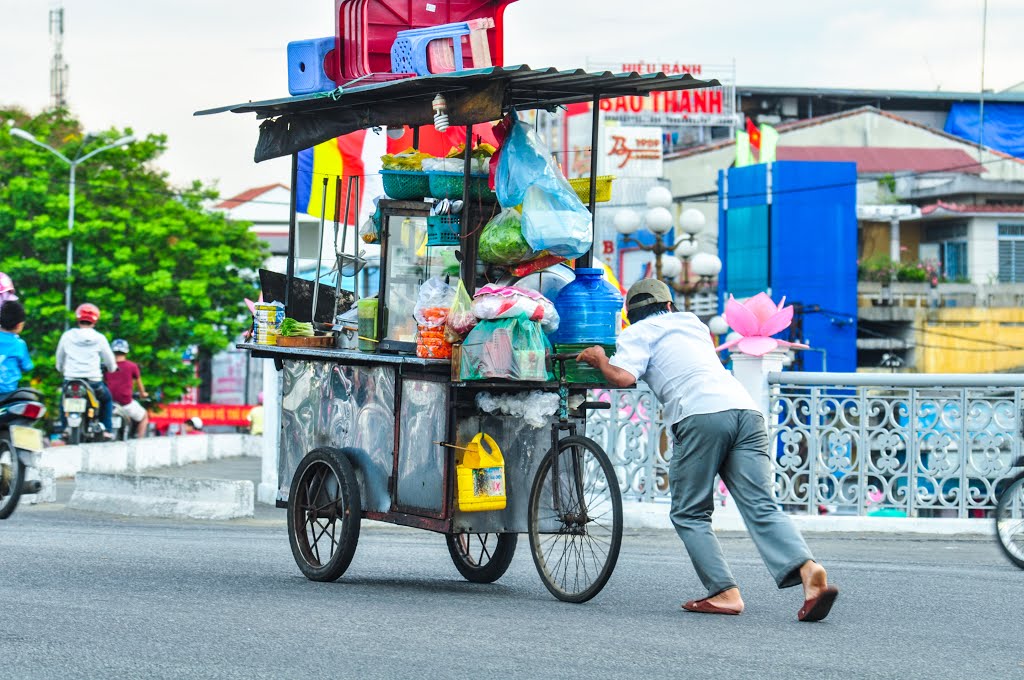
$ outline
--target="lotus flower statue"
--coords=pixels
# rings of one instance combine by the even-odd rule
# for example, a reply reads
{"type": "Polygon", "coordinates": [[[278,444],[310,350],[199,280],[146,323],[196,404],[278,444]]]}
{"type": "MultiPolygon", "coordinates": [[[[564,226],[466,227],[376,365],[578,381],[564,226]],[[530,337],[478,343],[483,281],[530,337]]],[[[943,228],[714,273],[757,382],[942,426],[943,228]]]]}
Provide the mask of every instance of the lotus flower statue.
{"type": "Polygon", "coordinates": [[[785,306],[785,297],[777,306],[766,293],[762,292],[740,304],[732,295],[726,303],[724,317],[729,326],[742,337],[728,341],[717,347],[716,352],[735,347],[742,353],[754,356],[762,356],[779,348],[808,349],[806,344],[794,343],[769,337],[784,330],[790,326],[794,314],[792,306],[785,306]]]}

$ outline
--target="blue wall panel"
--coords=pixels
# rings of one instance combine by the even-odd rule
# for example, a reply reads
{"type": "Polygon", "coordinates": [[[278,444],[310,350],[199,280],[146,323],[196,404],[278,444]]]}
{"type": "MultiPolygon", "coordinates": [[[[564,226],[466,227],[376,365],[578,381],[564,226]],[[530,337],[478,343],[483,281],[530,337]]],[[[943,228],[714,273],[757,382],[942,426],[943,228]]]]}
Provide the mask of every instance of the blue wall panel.
{"type": "MultiPolygon", "coordinates": [[[[813,347],[826,352],[828,371],[854,371],[856,367],[856,263],[857,241],[856,203],[856,165],[849,163],[784,162],[771,165],[770,232],[771,250],[769,274],[772,297],[778,302],[785,295],[788,303],[800,303],[806,308],[819,308],[823,311],[805,313],[803,317],[803,335],[813,347]]],[[[729,169],[726,183],[720,181],[720,255],[724,263],[733,263],[732,270],[724,266],[719,291],[745,297],[758,291],[748,290],[752,275],[758,275],[759,265],[743,265],[752,244],[737,243],[738,231],[728,212],[741,207],[734,216],[741,224],[749,221],[749,211],[741,208],[769,203],[768,167],[763,165],[729,169]]],[[[822,356],[820,352],[802,352],[803,370],[821,370],[822,356]]]]}

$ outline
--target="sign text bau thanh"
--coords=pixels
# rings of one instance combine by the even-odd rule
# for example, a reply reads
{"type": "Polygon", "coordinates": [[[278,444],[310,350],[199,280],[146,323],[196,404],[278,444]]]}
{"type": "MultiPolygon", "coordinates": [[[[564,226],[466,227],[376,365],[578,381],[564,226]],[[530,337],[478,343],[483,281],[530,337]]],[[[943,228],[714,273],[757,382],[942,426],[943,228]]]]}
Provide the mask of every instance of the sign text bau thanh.
{"type": "Polygon", "coordinates": [[[607,120],[615,120],[634,125],[690,126],[695,125],[732,125],[735,121],[734,82],[734,66],[710,66],[704,64],[639,60],[619,63],[589,62],[588,67],[593,70],[606,70],[647,74],[662,72],[671,75],[690,74],[698,78],[710,79],[715,77],[722,83],[722,87],[652,93],[649,97],[627,96],[601,101],[601,108],[607,120]]]}

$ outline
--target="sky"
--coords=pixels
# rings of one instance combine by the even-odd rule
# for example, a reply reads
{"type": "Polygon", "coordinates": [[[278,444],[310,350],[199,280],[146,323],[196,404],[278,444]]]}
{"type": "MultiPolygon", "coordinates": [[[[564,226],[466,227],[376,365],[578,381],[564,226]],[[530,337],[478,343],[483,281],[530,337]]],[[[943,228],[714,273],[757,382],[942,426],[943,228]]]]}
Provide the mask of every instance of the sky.
{"type": "MultiPolygon", "coordinates": [[[[519,0],[506,10],[505,63],[526,63],[533,67],[581,67],[589,61],[669,61],[710,64],[736,63],[737,84],[834,88],[838,87],[976,91],[981,87],[982,0],[775,0],[772,4],[750,0],[679,2],[675,0],[519,0]]],[[[202,0],[65,0],[65,59],[70,67],[68,94],[71,109],[88,130],[129,127],[137,134],[157,132],[169,135],[169,150],[159,162],[178,186],[200,178],[228,197],[253,186],[288,181],[289,160],[251,161],[259,127],[254,115],[227,114],[194,118],[193,111],[221,105],[287,96],[286,46],[289,41],[333,35],[333,0],[248,1],[202,0]]],[[[51,45],[46,27],[52,0],[0,0],[0,106],[18,105],[34,113],[48,106],[51,45]]],[[[1000,91],[1024,80],[1024,1],[988,0],[985,88],[1000,91]]]]}

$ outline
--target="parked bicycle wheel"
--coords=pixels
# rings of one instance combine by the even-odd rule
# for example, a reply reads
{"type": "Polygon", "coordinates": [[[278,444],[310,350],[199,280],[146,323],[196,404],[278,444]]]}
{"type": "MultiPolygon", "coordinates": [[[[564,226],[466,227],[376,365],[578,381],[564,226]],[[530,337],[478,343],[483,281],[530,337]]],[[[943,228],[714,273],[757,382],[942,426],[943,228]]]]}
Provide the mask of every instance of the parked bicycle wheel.
{"type": "Polygon", "coordinates": [[[1017,567],[1024,569],[1024,476],[1020,476],[1002,492],[996,509],[995,520],[997,537],[1001,547],[1008,557],[1017,567]]]}
{"type": "Polygon", "coordinates": [[[446,540],[452,560],[459,572],[466,580],[476,583],[494,583],[508,570],[514,555],[518,538],[518,534],[494,534],[460,533],[446,535],[446,540]]]}
{"type": "Polygon", "coordinates": [[[13,513],[19,501],[21,495],[26,473],[26,468],[6,435],[0,438],[0,519],[6,519],[13,513]]]}
{"type": "Polygon", "coordinates": [[[544,584],[555,597],[566,602],[582,603],[596,596],[608,582],[616,564],[621,542],[622,526],[622,502],[617,478],[607,455],[593,440],[582,436],[571,436],[560,440],[557,448],[548,452],[539,467],[531,492],[529,504],[529,538],[533,559],[544,584]]]}
{"type": "Polygon", "coordinates": [[[301,571],[308,579],[316,581],[333,581],[339,578],[349,566],[358,541],[361,513],[360,493],[353,467],[344,451],[330,448],[320,448],[308,453],[299,464],[291,483],[287,514],[289,539],[294,558],[301,571]]]}

